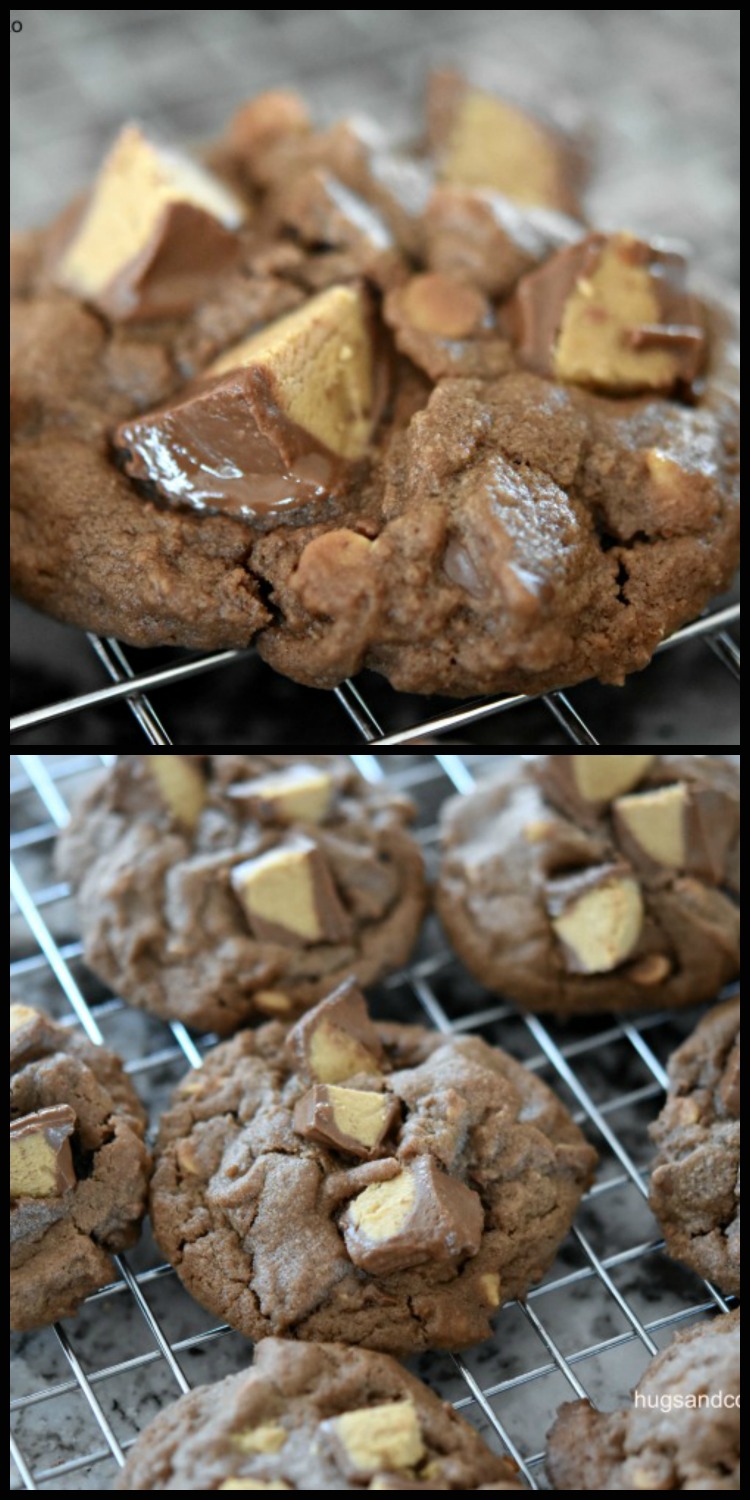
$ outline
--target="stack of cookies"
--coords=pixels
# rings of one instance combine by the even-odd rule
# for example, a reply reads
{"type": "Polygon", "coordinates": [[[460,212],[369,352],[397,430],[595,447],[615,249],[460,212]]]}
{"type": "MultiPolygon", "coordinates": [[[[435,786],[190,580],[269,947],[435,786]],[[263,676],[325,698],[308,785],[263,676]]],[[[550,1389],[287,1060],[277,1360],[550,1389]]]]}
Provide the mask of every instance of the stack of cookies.
{"type": "MultiPolygon", "coordinates": [[[[429,894],[408,800],[363,781],[342,756],[126,755],[94,782],[59,841],[59,867],[76,891],[87,964],[134,1005],[212,1033],[203,1064],[181,1081],[160,1121],[153,1163],[144,1143],[145,1114],[117,1058],[21,1004],[11,1006],[11,1269],[13,1327],[23,1331],[68,1315],[115,1274],[111,1256],[134,1242],[148,1199],[156,1242],[194,1299],[257,1344],[253,1366],[215,1386],[196,1389],[161,1414],[133,1448],[116,1487],[127,1489],[521,1489],[517,1465],[493,1451],[392,1356],[470,1348],[490,1336],[492,1314],[546,1276],[593,1176],[597,1155],[559,1098],[534,1073],[478,1036],[374,1019],[361,988],[406,963],[419,933],[429,894]]],[[[553,755],[446,805],[437,908],[457,952],[480,979],[526,1008],[559,1012],[682,1006],[708,998],[737,975],[739,798],[734,770],[706,757],[553,755]]],[[[550,1438],[550,1475],[556,1488],[738,1488],[738,1412],[686,1418],[707,1380],[736,1389],[738,1312],[682,1332],[643,1376],[642,1408],[603,1416],[583,1402],[562,1408],[550,1438]]],[[[658,1150],[650,1197],[671,1254],[730,1294],[739,1290],[739,1003],[713,1008],[670,1062],[670,1094],[653,1131],[658,1150]]]]}

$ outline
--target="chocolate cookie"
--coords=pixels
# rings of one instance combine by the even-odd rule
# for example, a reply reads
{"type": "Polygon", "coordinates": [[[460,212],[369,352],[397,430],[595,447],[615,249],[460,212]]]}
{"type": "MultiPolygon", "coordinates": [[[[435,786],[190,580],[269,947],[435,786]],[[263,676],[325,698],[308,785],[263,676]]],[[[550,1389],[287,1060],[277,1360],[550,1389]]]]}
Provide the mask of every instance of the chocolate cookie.
{"type": "Polygon", "coordinates": [[[417,935],[426,901],[422,856],[406,827],[414,811],[407,799],[365,782],[344,757],[130,755],[98,779],[80,805],[59,846],[59,868],[76,889],[87,962],[115,991],[156,1014],[227,1035],[254,1013],[291,1017],[349,974],[367,984],[406,960],[417,935]]]}
{"type": "Polygon", "coordinates": [[[739,777],[731,763],[703,756],[617,756],[590,754],[545,756],[513,778],[482,781],[470,795],[449,801],[443,813],[444,854],[437,892],[437,909],[455,950],[478,980],[527,1008],[568,1014],[689,1004],[708,999],[739,973],[739,777]]]}
{"type": "Polygon", "coordinates": [[[19,595],[60,618],[140,646],[256,647],[269,664],[302,683],[329,688],[366,666],[385,674],[397,688],[422,693],[536,692],[593,676],[614,683],[647,664],[657,644],[730,582],[738,556],[738,418],[735,316],[688,293],[682,257],[627,234],[588,234],[579,220],[580,154],[561,134],[452,74],[440,74],[430,87],[427,153],[395,152],[350,119],[316,132],[299,97],[278,91],[243,106],[209,156],[210,170],[156,145],[132,125],[122,130],[87,197],[51,228],[11,242],[11,566],[19,595]]]}
{"type": "Polygon", "coordinates": [[[418,1027],[373,1023],[357,986],[349,980],[288,1031],[275,1021],[210,1051],[202,1069],[187,1076],[162,1119],[151,1205],[156,1240],[196,1299],[251,1338],[276,1334],[316,1340],[339,1338],[392,1352],[464,1347],[489,1336],[489,1315],[505,1300],[521,1294],[549,1268],[592,1173],[596,1154],[546,1085],[505,1054],[475,1037],[447,1038],[418,1027]]]}
{"type": "Polygon", "coordinates": [[[650,1204],[663,1229],[669,1254],[727,1291],[739,1294],[740,1262],[740,1065],[739,1058],[740,998],[713,1008],[672,1056],[669,1063],[670,1086],[667,1101],[649,1133],[659,1148],[652,1168],[650,1204]]]}
{"type": "Polygon", "coordinates": [[[548,1438],[547,1465],[554,1489],[716,1490],[739,1488],[740,1420],[739,1395],[739,1314],[738,1310],[698,1324],[676,1335],[667,1348],[653,1360],[633,1393],[633,1405],[611,1413],[596,1412],[586,1401],[563,1404],[548,1438]]]}
{"type": "Polygon", "coordinates": [[[335,1343],[300,1345],[269,1337],[256,1346],[253,1368],[191,1392],[159,1415],[139,1438],[114,1488],[123,1489],[520,1489],[512,1463],[491,1452],[475,1430],[398,1363],[387,1356],[335,1343]]]}
{"type": "Polygon", "coordinates": [[[11,1327],[23,1331],[73,1314],[91,1292],[115,1278],[111,1256],[136,1242],[145,1208],[151,1160],[143,1141],[146,1114],[116,1055],[57,1024],[26,1005],[13,1004],[10,1010],[11,1122],[10,1128],[11,1208],[10,1219],[11,1327]]]}

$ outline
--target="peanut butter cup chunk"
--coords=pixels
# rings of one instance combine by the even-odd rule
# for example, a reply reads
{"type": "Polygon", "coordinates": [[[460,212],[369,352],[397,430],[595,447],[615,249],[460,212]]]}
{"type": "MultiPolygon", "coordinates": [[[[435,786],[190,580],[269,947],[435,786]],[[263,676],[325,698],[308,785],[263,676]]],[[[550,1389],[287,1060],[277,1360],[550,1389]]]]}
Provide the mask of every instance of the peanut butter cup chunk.
{"type": "Polygon", "coordinates": [[[235,263],[239,252],[235,233],[247,215],[246,205],[217,178],[184,155],[151,142],[135,124],[123,128],[102,166],[81,221],[56,269],[59,284],[115,320],[162,317],[187,312],[205,293],[211,281],[235,263]]]}
{"type": "Polygon", "coordinates": [[[224,353],[207,371],[164,406],[121,425],[114,438],[128,474],[157,488],[172,503],[228,513],[254,520],[281,518],[291,511],[294,519],[314,519],[332,494],[345,492],[352,479],[352,462],[364,457],[370,437],[373,388],[373,355],[367,305],[359,289],[337,285],[224,353]]]}
{"type": "Polygon", "coordinates": [[[289,418],[339,456],[350,459],[362,458],[369,443],[373,394],[373,353],[366,306],[361,292],[349,286],[334,286],[282,319],[225,352],[206,372],[210,377],[241,368],[264,373],[272,395],[289,418]]]}
{"type": "Polygon", "coordinates": [[[444,182],[495,189],[519,203],[546,206],[577,214],[576,180],[582,171],[578,150],[560,133],[512,104],[470,84],[463,76],[448,70],[432,74],[428,89],[428,117],[431,142],[438,159],[438,174],[444,182]]]}
{"type": "Polygon", "coordinates": [[[542,268],[527,275],[518,285],[511,311],[517,327],[519,355],[528,366],[563,381],[585,385],[614,394],[634,394],[644,391],[670,392],[680,383],[687,385],[698,375],[705,359],[706,339],[700,305],[685,289],[686,264],[682,256],[650,244],[624,232],[609,236],[594,234],[552,256],[542,268]]]}

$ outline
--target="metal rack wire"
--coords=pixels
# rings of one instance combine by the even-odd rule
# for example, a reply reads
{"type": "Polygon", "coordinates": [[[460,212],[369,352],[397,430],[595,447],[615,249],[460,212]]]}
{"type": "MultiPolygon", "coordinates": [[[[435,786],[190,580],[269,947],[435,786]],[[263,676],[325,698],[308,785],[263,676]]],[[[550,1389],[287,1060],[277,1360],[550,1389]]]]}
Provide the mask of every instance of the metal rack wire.
{"type": "MultiPolygon", "coordinates": [[[[412,964],[376,991],[376,1003],[447,1033],[474,1030],[500,1043],[550,1080],[586,1128],[602,1157],[599,1175],[550,1274],[526,1299],[503,1307],[491,1342],[461,1357],[429,1356],[419,1360],[420,1373],[515,1460],[531,1488],[545,1488],[540,1440],[559,1401],[585,1395],[613,1405],[676,1326],[727,1304],[717,1289],[665,1261],[645,1204],[646,1123],[656,1114],[666,1077],[662,1060],[693,1017],[601,1018],[566,1028],[536,1016],[522,1016],[468,980],[435,931],[412,964]]],[[[12,1488],[106,1488],[146,1419],[197,1382],[225,1374],[247,1362],[249,1346],[225,1326],[176,1324],[188,1306],[192,1315],[200,1312],[147,1241],[117,1260],[118,1279],[90,1297],[76,1320],[18,1339],[12,1378],[12,1488]],[[199,1357],[212,1354],[210,1376],[199,1357]]],[[[91,1040],[117,1046],[143,1097],[155,1105],[187,1066],[198,1067],[213,1037],[194,1038],[179,1022],[166,1027],[105,993],[83,967],[66,888],[57,881],[50,859],[54,836],[67,819],[69,795],[109,756],[22,756],[11,758],[11,877],[14,935],[11,981],[15,996],[47,1006],[59,1020],[81,1026],[91,1040]]],[[[448,754],[396,756],[357,755],[351,757],[368,780],[388,779],[411,793],[420,808],[420,836],[429,860],[436,844],[435,811],[446,792],[470,790],[476,776],[506,757],[448,754]]]]}
{"type": "MultiPolygon", "coordinates": [[[[162,746],[176,743],[149,699],[152,691],[184,682],[240,660],[249,653],[231,650],[182,657],[158,669],[138,673],[130,662],[123,646],[113,638],[103,639],[92,634],[87,637],[111,680],[108,685],[11,718],[10,735],[31,731],[56,720],[124,699],[149,743],[162,746]]],[[[387,733],[356,682],[348,679],[333,691],[358,737],[374,747],[406,745],[460,731],[480,720],[520,707],[532,700],[525,694],[499,695],[468,701],[395,732],[387,733]]],[[[740,681],[740,652],[728,629],[739,622],[741,608],[738,604],[708,613],[674,633],[657,647],[658,653],[698,638],[704,640],[727,671],[740,681]]],[[[565,692],[558,690],[542,695],[542,701],[557,725],[572,743],[593,746],[607,742],[584,720],[565,692]]]]}

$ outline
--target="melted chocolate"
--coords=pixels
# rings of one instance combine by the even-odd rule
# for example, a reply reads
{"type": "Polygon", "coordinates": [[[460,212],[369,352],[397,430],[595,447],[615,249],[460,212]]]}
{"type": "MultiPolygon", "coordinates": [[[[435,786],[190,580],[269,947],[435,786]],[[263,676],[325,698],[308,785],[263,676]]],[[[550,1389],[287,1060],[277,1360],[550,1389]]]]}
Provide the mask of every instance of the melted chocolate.
{"type": "Polygon", "coordinates": [[[241,368],[194,382],[171,404],[122,424],[115,436],[115,447],[124,454],[124,470],[133,478],[151,484],[169,502],[206,512],[221,512],[251,520],[272,518],[277,522],[289,513],[326,500],[347,488],[359,466],[338,456],[287,417],[273,400],[268,383],[259,370],[241,368]]]}

